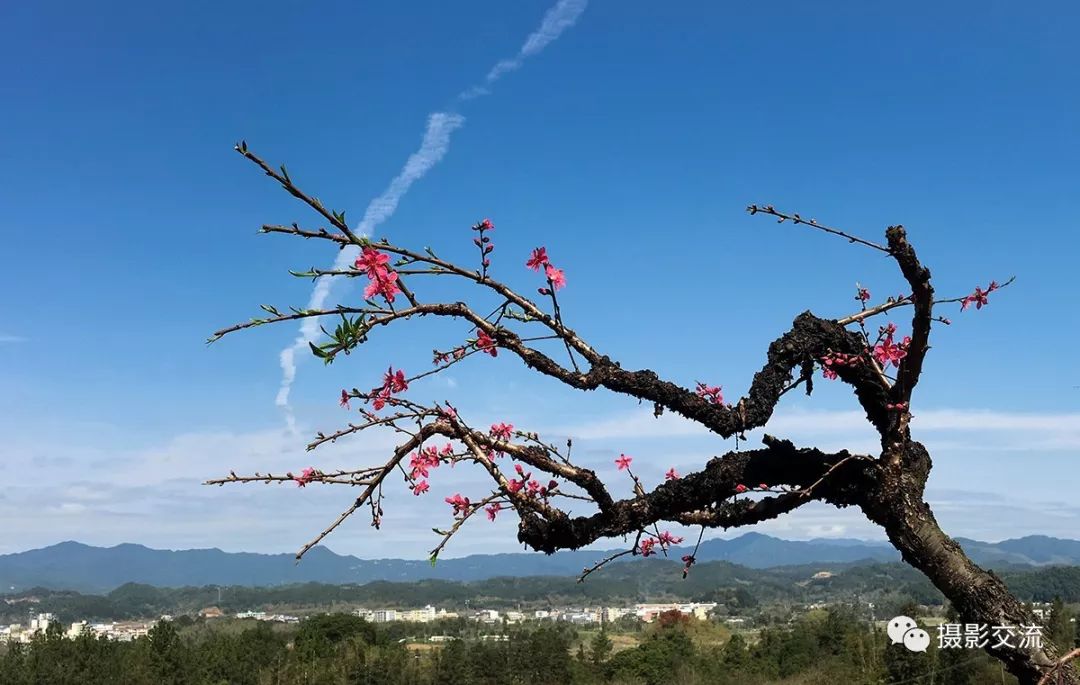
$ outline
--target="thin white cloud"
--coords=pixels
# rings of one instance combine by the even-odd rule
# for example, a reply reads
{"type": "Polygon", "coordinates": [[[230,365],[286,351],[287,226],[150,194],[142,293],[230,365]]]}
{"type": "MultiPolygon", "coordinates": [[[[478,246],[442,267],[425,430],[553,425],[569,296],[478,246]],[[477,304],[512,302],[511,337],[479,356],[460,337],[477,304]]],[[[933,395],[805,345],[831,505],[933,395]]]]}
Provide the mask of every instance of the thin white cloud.
{"type": "MultiPolygon", "coordinates": [[[[1037,449],[1080,450],[1080,413],[1041,413],[996,411],[973,409],[932,409],[915,412],[912,421],[912,432],[931,434],[938,445],[972,449],[991,447],[996,450],[1037,449]],[[941,436],[956,433],[958,438],[947,443],[941,442],[941,436]]],[[[577,425],[557,428],[550,432],[582,439],[706,437],[712,435],[699,425],[667,411],[658,420],[651,411],[643,410],[614,416],[601,418],[577,425]]],[[[863,413],[857,410],[829,411],[778,411],[763,431],[782,437],[824,437],[835,443],[836,437],[863,442],[875,436],[863,413]]]]}
{"type": "MultiPolygon", "coordinates": [[[[207,547],[268,552],[292,552],[318,532],[356,497],[355,490],[332,486],[298,488],[291,484],[206,487],[200,482],[235,469],[238,473],[295,471],[309,465],[326,470],[382,463],[402,437],[389,430],[371,432],[305,453],[300,440],[277,428],[245,431],[204,431],[182,434],[136,448],[125,433],[80,425],[63,435],[45,436],[26,426],[9,429],[4,462],[11,472],[34,475],[0,492],[0,517],[9,523],[10,534],[0,544],[0,552],[20,550],[70,538],[99,545],[133,541],[157,547],[207,547]]],[[[941,456],[927,496],[946,530],[955,535],[992,540],[1038,533],[1074,538],[1078,508],[1069,498],[1077,483],[1065,469],[1049,479],[1036,459],[1052,459],[1032,449],[1020,459],[987,459],[985,454],[946,457],[936,437],[954,440],[948,428],[959,426],[958,434],[978,436],[971,419],[987,412],[954,409],[923,412],[936,420],[927,444],[941,456]]],[[[633,453],[638,476],[653,485],[671,465],[684,474],[700,467],[705,458],[732,445],[687,427],[678,416],[657,420],[647,411],[572,426],[563,433],[589,439],[574,449],[584,465],[595,461],[598,471],[620,495],[629,495],[629,485],[615,472],[612,460],[621,450],[633,453]]],[[[415,497],[394,477],[386,489],[384,529],[376,533],[361,514],[327,540],[333,550],[369,557],[423,558],[435,541],[430,528],[448,521],[450,514],[440,498],[455,492],[477,496],[491,487],[484,472],[460,465],[433,473],[431,496],[415,497]],[[389,539],[395,542],[392,555],[384,547],[389,539]]],[[[834,536],[876,538],[882,534],[855,509],[840,510],[815,502],[752,530],[793,539],[834,536]]],[[[832,432],[804,435],[770,426],[773,433],[827,449],[858,448],[857,439],[843,429],[853,417],[850,412],[792,412],[776,418],[791,427],[833,426],[832,432]]],[[[511,516],[493,526],[480,520],[453,544],[451,555],[518,550],[511,516]]],[[[1019,442],[1033,424],[1052,434],[1075,416],[998,412],[999,423],[1019,426],[1015,431],[993,430],[983,442],[1019,442]]],[[[724,533],[724,537],[747,532],[740,528],[724,533]]],[[[614,543],[605,540],[596,546],[607,549],[614,543]]],[[[540,429],[550,439],[556,431],[540,429]]]]}
{"type": "MultiPolygon", "coordinates": [[[[529,35],[515,57],[501,60],[490,70],[485,79],[488,84],[492,84],[504,75],[519,68],[525,59],[538,53],[555,40],[565,31],[573,26],[587,7],[587,0],[561,0],[546,13],[539,28],[529,35]]],[[[473,90],[462,93],[462,97],[473,90]]]]}
{"type": "MultiPolygon", "coordinates": [[[[457,113],[441,111],[429,115],[427,126],[420,148],[407,161],[405,165],[383,193],[370,202],[363,218],[356,229],[356,233],[365,236],[393,215],[401,200],[413,184],[427,174],[448,153],[451,134],[465,123],[465,118],[457,113]]],[[[466,101],[490,94],[490,86],[504,74],[521,66],[523,60],[537,54],[575,24],[587,5],[587,0],[561,0],[545,14],[538,29],[530,34],[514,58],[498,62],[487,75],[484,86],[475,85],[461,92],[456,99],[466,101]]],[[[313,317],[302,321],[298,336],[291,345],[282,350],[278,357],[283,377],[274,403],[284,410],[288,429],[293,435],[297,434],[296,420],[289,404],[289,396],[296,377],[296,353],[306,350],[319,336],[319,321],[313,317]]],[[[318,279],[308,304],[308,309],[323,308],[337,279],[325,276],[318,279]]],[[[353,263],[359,250],[351,246],[339,252],[334,264],[334,270],[344,269],[353,263]]]]}
{"type": "MultiPolygon", "coordinates": [[[[461,115],[437,111],[429,116],[427,126],[419,149],[409,157],[401,171],[391,182],[384,192],[370,202],[356,230],[359,235],[367,235],[393,215],[401,199],[415,182],[421,178],[444,157],[449,148],[451,133],[464,124],[465,118],[461,115]]],[[[315,318],[307,318],[301,324],[299,334],[292,345],[280,352],[280,364],[282,371],[282,380],[276,399],[276,404],[285,409],[290,431],[296,432],[295,422],[288,404],[289,394],[296,375],[296,353],[308,349],[308,342],[314,342],[319,336],[319,321],[315,318]]],[[[317,282],[308,303],[307,309],[319,309],[324,307],[335,282],[334,277],[322,277],[317,282]]],[[[344,270],[355,261],[359,250],[354,246],[349,246],[339,252],[334,264],[334,270],[344,270]]]]}
{"type": "Polygon", "coordinates": [[[26,338],[21,336],[6,334],[0,334],[0,343],[17,343],[26,342],[26,338]]]}
{"type": "Polygon", "coordinates": [[[657,419],[651,411],[636,411],[631,413],[602,418],[576,425],[553,428],[549,433],[585,440],[600,440],[614,438],[658,438],[695,436],[706,437],[713,434],[699,424],[667,411],[657,419]]]}

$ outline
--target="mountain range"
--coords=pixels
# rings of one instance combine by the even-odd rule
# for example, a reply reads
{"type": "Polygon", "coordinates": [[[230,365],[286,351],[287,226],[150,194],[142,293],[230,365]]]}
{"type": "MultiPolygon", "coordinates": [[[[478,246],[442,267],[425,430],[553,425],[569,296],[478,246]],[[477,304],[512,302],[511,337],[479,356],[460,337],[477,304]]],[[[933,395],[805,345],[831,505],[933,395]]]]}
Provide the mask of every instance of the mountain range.
{"type": "MultiPolygon", "coordinates": [[[[379,580],[406,581],[429,579],[472,581],[502,576],[573,576],[608,555],[605,551],[566,551],[547,556],[535,553],[484,554],[439,560],[434,566],[426,560],[366,559],[337,554],[322,546],[311,549],[299,564],[292,554],[229,553],[218,549],[158,550],[130,543],[109,547],[96,547],[70,541],[47,547],[0,556],[0,592],[15,592],[34,587],[104,593],[130,582],[165,587],[216,585],[270,586],[297,583],[360,584],[379,580]]],[[[703,542],[696,557],[700,562],[725,561],[756,569],[822,563],[893,562],[900,557],[888,543],[847,539],[785,540],[762,534],[748,533],[732,539],[714,539],[703,542]]],[[[959,542],[977,563],[997,568],[1025,566],[1080,565],[1080,542],[1037,535],[994,543],[958,538],[959,542]]],[[[691,549],[677,547],[668,553],[676,560],[691,549]]]]}

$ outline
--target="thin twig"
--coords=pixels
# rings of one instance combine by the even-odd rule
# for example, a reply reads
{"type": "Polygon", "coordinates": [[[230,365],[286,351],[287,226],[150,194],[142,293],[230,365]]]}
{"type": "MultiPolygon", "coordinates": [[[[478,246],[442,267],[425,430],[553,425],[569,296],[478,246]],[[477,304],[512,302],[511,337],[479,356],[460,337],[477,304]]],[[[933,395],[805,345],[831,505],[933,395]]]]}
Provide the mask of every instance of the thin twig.
{"type": "Polygon", "coordinates": [[[780,222],[790,219],[795,225],[804,224],[828,233],[842,237],[853,243],[857,243],[883,252],[891,255],[889,248],[833,228],[828,227],[818,223],[815,219],[804,219],[798,214],[787,214],[778,211],[771,205],[762,206],[749,205],[746,210],[752,215],[759,213],[770,215],[778,218],[780,222]]]}

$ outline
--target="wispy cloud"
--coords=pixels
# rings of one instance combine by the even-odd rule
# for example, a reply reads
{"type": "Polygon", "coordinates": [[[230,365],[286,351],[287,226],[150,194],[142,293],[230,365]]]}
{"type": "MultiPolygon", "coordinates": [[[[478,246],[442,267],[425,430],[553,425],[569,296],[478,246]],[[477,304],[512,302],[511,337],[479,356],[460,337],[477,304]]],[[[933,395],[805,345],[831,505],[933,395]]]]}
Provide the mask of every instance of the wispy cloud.
{"type": "MultiPolygon", "coordinates": [[[[486,85],[491,85],[507,73],[518,69],[525,59],[538,53],[555,40],[565,31],[573,26],[587,7],[587,0],[561,0],[546,13],[539,28],[529,35],[516,56],[512,58],[501,60],[489,71],[485,79],[486,85]]],[[[484,94],[485,88],[475,86],[462,93],[463,99],[468,94],[484,94]]]]}
{"type": "MultiPolygon", "coordinates": [[[[360,223],[356,228],[356,233],[366,236],[391,217],[410,188],[444,158],[449,149],[451,134],[465,124],[465,117],[455,112],[439,111],[429,115],[426,129],[419,149],[411,155],[402,169],[383,193],[370,202],[360,223]]],[[[461,92],[457,99],[464,102],[490,93],[490,86],[504,74],[520,67],[525,59],[537,54],[575,24],[587,5],[587,0],[561,0],[545,14],[538,29],[529,35],[515,57],[498,62],[487,74],[484,86],[473,86],[461,92]]],[[[283,408],[289,430],[296,435],[296,422],[289,403],[289,397],[297,372],[296,355],[317,339],[319,334],[319,321],[309,317],[301,324],[299,334],[292,344],[281,351],[279,357],[282,379],[276,398],[276,405],[283,408]]],[[[321,277],[317,282],[308,304],[308,309],[323,308],[336,282],[335,277],[321,277]]],[[[339,252],[334,264],[334,270],[341,270],[349,266],[356,258],[359,249],[351,246],[339,252]]]]}
{"type": "MultiPolygon", "coordinates": [[[[14,482],[0,494],[0,518],[9,523],[10,534],[0,541],[0,553],[73,538],[100,545],[137,541],[157,547],[219,546],[227,549],[275,552],[296,550],[356,497],[344,487],[296,487],[290,484],[208,487],[200,484],[203,479],[237,473],[295,471],[309,465],[327,470],[383,463],[402,437],[389,430],[366,433],[362,439],[339,441],[308,455],[301,440],[276,427],[247,430],[197,431],[134,447],[127,433],[81,424],[60,435],[44,435],[34,426],[5,426],[5,465],[14,473],[33,473],[33,478],[14,482]]],[[[949,533],[981,539],[999,539],[1037,533],[1073,538],[1079,509],[1071,498],[1077,482],[1067,470],[1048,483],[1037,465],[1039,456],[1034,447],[1021,459],[989,460],[983,454],[942,456],[926,496],[949,533]],[[990,477],[973,480],[972,468],[990,477]]],[[[574,451],[581,463],[597,470],[619,496],[630,495],[628,479],[620,479],[611,461],[622,449],[634,453],[636,474],[648,484],[659,482],[671,465],[686,474],[701,467],[704,458],[730,447],[675,416],[655,419],[645,410],[558,429],[581,439],[574,451]]],[[[355,517],[328,541],[333,550],[369,557],[386,557],[385,541],[394,540],[394,555],[422,559],[433,544],[431,525],[450,513],[433,507],[445,493],[480,493],[491,486],[484,471],[460,468],[440,470],[432,483],[434,497],[415,497],[403,486],[386,488],[384,530],[375,533],[363,515],[355,517]]],[[[757,526],[754,530],[794,539],[839,536],[879,539],[881,533],[855,509],[840,510],[813,502],[797,512],[757,526]]],[[[789,411],[777,417],[768,430],[802,444],[854,449],[861,433],[849,432],[866,423],[855,412],[789,411]]],[[[981,441],[1021,445],[1033,425],[1050,435],[1063,436],[1077,415],[994,412],[996,424],[1015,428],[989,430],[981,441]]],[[[979,439],[980,431],[968,428],[990,412],[941,408],[919,414],[931,427],[915,431],[938,453],[940,436],[950,440],[979,439]]],[[[452,554],[518,550],[511,516],[492,527],[485,521],[454,542],[452,554]]],[[[542,435],[553,440],[556,429],[538,426],[542,435]]]]}
{"type": "MultiPolygon", "coordinates": [[[[421,178],[445,156],[449,149],[451,133],[465,123],[465,118],[457,113],[437,112],[429,116],[427,126],[419,149],[409,157],[401,171],[390,183],[384,192],[370,202],[356,230],[359,235],[367,235],[393,215],[401,199],[415,182],[421,178]]],[[[285,409],[290,430],[295,432],[295,421],[288,403],[291,388],[296,376],[296,353],[305,350],[309,343],[317,339],[319,332],[319,321],[313,317],[303,320],[299,334],[292,345],[282,350],[280,357],[282,380],[276,399],[276,404],[285,409]]],[[[316,284],[308,303],[307,309],[323,308],[331,293],[335,280],[331,277],[322,277],[316,284]]],[[[334,264],[334,270],[343,270],[355,261],[359,249],[354,246],[349,246],[339,252],[334,264]]]]}
{"type": "Polygon", "coordinates": [[[0,334],[0,343],[19,343],[26,342],[26,338],[21,336],[6,334],[0,334]]]}
{"type": "MultiPolygon", "coordinates": [[[[946,408],[916,411],[912,420],[912,431],[934,437],[938,445],[942,436],[957,435],[949,447],[975,449],[988,446],[998,450],[1033,449],[1080,450],[1080,413],[1038,413],[946,408]]],[[[555,428],[552,432],[581,439],[706,437],[712,435],[700,425],[668,412],[656,419],[652,412],[643,410],[593,420],[581,424],[555,428]]],[[[779,411],[764,429],[774,435],[804,438],[851,438],[862,442],[875,437],[862,411],[796,411],[779,411]]]]}

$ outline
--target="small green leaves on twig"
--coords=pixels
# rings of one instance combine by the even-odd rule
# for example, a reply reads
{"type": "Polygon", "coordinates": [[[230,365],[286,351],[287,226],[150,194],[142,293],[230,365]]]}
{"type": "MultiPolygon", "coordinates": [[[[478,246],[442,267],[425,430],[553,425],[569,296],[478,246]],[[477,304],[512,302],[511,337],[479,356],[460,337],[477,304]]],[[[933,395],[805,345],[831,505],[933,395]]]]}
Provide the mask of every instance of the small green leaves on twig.
{"type": "Polygon", "coordinates": [[[328,365],[333,362],[336,355],[341,352],[347,354],[361,343],[366,342],[369,326],[364,314],[351,319],[342,315],[342,320],[333,333],[327,333],[330,340],[319,345],[309,342],[309,347],[314,355],[322,360],[328,365]]]}

